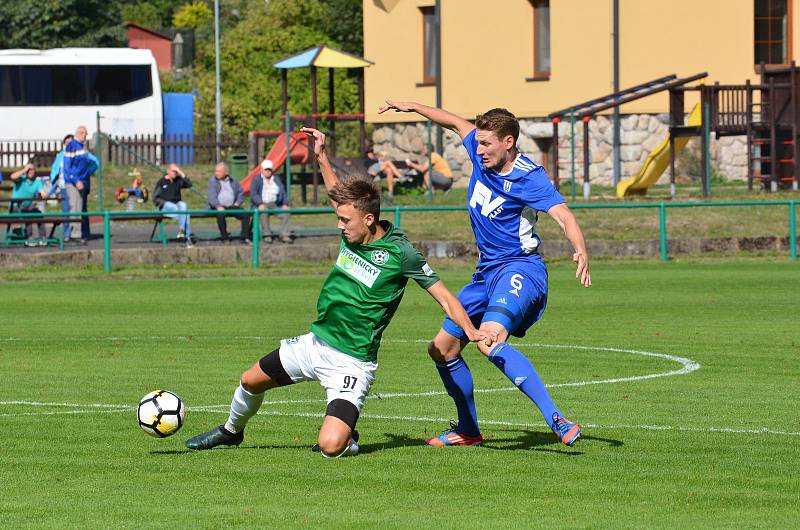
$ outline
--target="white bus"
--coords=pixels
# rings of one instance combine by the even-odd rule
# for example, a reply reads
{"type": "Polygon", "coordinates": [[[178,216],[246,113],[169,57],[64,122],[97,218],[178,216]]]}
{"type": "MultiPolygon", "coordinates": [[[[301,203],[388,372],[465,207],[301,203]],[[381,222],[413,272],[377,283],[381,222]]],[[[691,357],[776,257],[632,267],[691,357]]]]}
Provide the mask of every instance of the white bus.
{"type": "Polygon", "coordinates": [[[163,116],[161,90],[156,62],[150,50],[123,48],[65,48],[45,50],[13,49],[0,51],[0,142],[54,140],[74,132],[77,126],[86,125],[91,136],[97,131],[97,111],[101,115],[100,126],[102,132],[116,136],[143,135],[161,135],[163,131],[163,116]]]}

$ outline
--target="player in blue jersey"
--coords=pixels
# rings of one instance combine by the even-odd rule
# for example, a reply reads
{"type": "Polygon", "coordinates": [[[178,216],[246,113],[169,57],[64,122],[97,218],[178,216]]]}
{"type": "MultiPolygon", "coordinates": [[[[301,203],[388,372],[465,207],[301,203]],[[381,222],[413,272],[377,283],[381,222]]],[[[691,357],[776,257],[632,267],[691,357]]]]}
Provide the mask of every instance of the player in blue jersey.
{"type": "MultiPolygon", "coordinates": [[[[532,364],[523,354],[506,342],[507,336],[523,337],[528,329],[542,317],[547,302],[548,276],[544,261],[537,251],[541,242],[535,230],[539,212],[546,212],[560,225],[574,249],[573,260],[577,264],[576,276],[585,288],[591,285],[585,241],[578,224],[562,197],[549,181],[545,170],[520,153],[516,146],[520,126],[515,116],[505,109],[493,109],[477,117],[475,125],[449,112],[417,103],[388,100],[378,111],[415,112],[459,134],[473,164],[468,191],[468,212],[480,255],[471,283],[463,288],[458,297],[476,327],[498,335],[492,347],[478,346],[481,352],[535,403],[553,431],[564,444],[571,445],[581,437],[581,426],[566,419],[555,405],[532,364]]],[[[451,320],[445,319],[441,329],[430,343],[428,349],[448,393],[455,401],[459,422],[453,429],[426,441],[432,446],[477,445],[483,440],[478,424],[473,394],[473,377],[461,354],[468,341],[464,331],[451,320]]]]}

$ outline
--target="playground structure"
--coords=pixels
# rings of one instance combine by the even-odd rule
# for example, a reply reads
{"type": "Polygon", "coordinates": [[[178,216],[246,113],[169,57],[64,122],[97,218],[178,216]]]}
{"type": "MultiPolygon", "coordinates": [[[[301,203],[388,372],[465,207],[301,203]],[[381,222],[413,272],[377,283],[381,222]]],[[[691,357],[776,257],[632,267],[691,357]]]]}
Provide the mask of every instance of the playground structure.
{"type": "MultiPolygon", "coordinates": [[[[672,134],[668,133],[664,140],[654,149],[650,152],[638,173],[626,179],[621,179],[616,188],[617,196],[621,198],[626,196],[646,194],[648,188],[655,184],[674,158],[682,152],[689,140],[688,137],[673,138],[672,134]]],[[[689,114],[687,125],[691,127],[698,127],[702,125],[702,111],[699,102],[689,114]]],[[[670,193],[673,198],[676,194],[676,189],[673,170],[673,178],[670,184],[670,193]]]]}
{"type": "MultiPolygon", "coordinates": [[[[686,85],[707,77],[707,72],[680,79],[673,74],[549,114],[553,124],[553,178],[555,186],[559,186],[558,145],[558,125],[565,118],[570,120],[574,147],[574,123],[581,120],[583,126],[583,197],[588,198],[590,192],[589,171],[589,122],[594,115],[629,102],[664,91],[669,91],[669,132],[663,143],[653,150],[638,173],[619,182],[616,191],[619,198],[645,194],[667,168],[671,169],[670,194],[675,197],[675,160],[692,136],[700,136],[702,157],[700,180],[704,196],[709,196],[711,184],[710,142],[712,133],[718,138],[725,136],[745,136],[747,140],[748,166],[748,189],[752,190],[755,182],[762,184],[765,190],[774,191],[789,188],[797,191],[800,178],[797,141],[800,117],[800,88],[797,81],[798,69],[793,62],[790,67],[769,67],[761,64],[761,80],[759,84],[746,83],[742,85],[686,85]],[[689,114],[686,122],[685,96],[687,92],[699,92],[700,101],[689,114]]],[[[574,152],[573,148],[573,194],[574,198],[574,152]]]]}
{"type": "MultiPolygon", "coordinates": [[[[765,190],[775,192],[781,189],[791,189],[797,192],[800,179],[800,169],[798,165],[798,122],[800,118],[800,99],[797,67],[793,61],[790,66],[774,67],[760,65],[761,78],[760,84],[728,85],[715,84],[703,87],[686,88],[670,92],[670,131],[680,135],[698,134],[698,128],[673,126],[678,114],[683,112],[683,92],[691,90],[700,90],[704,114],[703,123],[707,123],[705,137],[713,131],[717,138],[723,136],[746,135],[748,156],[748,189],[752,190],[755,182],[760,183],[765,190]]],[[[702,179],[705,193],[709,192],[710,160],[708,149],[703,148],[704,159],[702,179]]]]}
{"type": "MultiPolygon", "coordinates": [[[[366,142],[366,131],[364,117],[364,80],[363,69],[373,63],[362,58],[323,45],[309,49],[275,63],[273,67],[281,69],[282,91],[282,109],[285,126],[285,131],[252,131],[249,136],[250,147],[249,160],[252,168],[244,180],[244,190],[249,193],[250,180],[260,172],[258,152],[259,139],[275,137],[276,141],[266,156],[276,169],[283,165],[286,179],[287,199],[291,202],[291,188],[293,181],[292,164],[311,164],[312,170],[308,179],[301,173],[302,201],[306,203],[306,184],[310,182],[313,186],[313,203],[318,206],[320,177],[316,161],[312,155],[313,147],[305,134],[294,131],[296,122],[300,120],[314,128],[318,128],[318,120],[327,120],[331,154],[336,155],[336,123],[343,121],[357,121],[359,125],[359,150],[363,158],[366,142]],[[359,114],[337,114],[335,110],[334,95],[334,68],[359,68],[358,88],[359,92],[359,114]],[[304,115],[290,115],[288,109],[288,68],[310,68],[311,86],[311,113],[304,115]],[[318,105],[317,68],[326,66],[329,75],[328,90],[329,113],[319,113],[318,105]]],[[[334,170],[340,164],[334,163],[334,170]]]]}
{"type": "MultiPolygon", "coordinates": [[[[547,117],[553,122],[553,163],[552,174],[554,185],[558,188],[560,183],[558,150],[559,142],[559,123],[566,118],[570,123],[572,142],[572,168],[573,198],[575,193],[574,123],[581,120],[583,127],[583,194],[585,199],[589,198],[591,188],[589,166],[591,160],[589,146],[589,123],[592,117],[599,113],[667,90],[671,90],[705,78],[708,74],[704,72],[684,78],[679,78],[674,74],[666,76],[597,98],[552,113],[547,117]]],[[[650,185],[656,182],[666,167],[662,156],[649,165],[648,172],[632,177],[634,181],[627,184],[626,190],[643,194],[650,185]]],[[[675,158],[671,133],[669,139],[671,157],[675,158]]],[[[683,126],[683,115],[680,122],[683,126]]]]}

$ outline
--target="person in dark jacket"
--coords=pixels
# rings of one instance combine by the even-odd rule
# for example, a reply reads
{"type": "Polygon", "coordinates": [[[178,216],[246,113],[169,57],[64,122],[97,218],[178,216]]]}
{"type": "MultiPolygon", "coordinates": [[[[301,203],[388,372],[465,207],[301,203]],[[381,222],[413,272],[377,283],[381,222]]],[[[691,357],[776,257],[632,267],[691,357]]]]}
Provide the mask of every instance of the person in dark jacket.
{"type": "MultiPolygon", "coordinates": [[[[250,191],[252,208],[262,210],[271,210],[279,208],[288,209],[284,185],[278,177],[273,174],[273,162],[267,159],[261,163],[261,174],[252,178],[250,191]]],[[[292,240],[288,232],[289,213],[282,213],[277,215],[281,221],[280,234],[280,241],[291,244],[292,240]]],[[[271,241],[275,239],[272,235],[269,220],[270,214],[260,214],[261,233],[264,239],[271,241]]]]}
{"type": "MultiPolygon", "coordinates": [[[[182,199],[181,190],[192,188],[192,183],[178,165],[173,163],[168,166],[167,173],[156,184],[153,199],[154,205],[163,212],[179,212],[188,210],[187,205],[182,199]]],[[[171,214],[165,213],[166,217],[177,218],[179,226],[179,231],[177,235],[178,239],[184,239],[188,248],[192,246],[190,219],[189,214],[171,214]]]]}
{"type": "MultiPolygon", "coordinates": [[[[209,180],[207,194],[208,208],[220,211],[217,217],[217,223],[222,241],[227,243],[230,239],[226,225],[226,210],[238,210],[243,208],[244,192],[238,181],[230,176],[227,164],[223,162],[215,166],[214,176],[209,180]]],[[[240,238],[243,243],[250,244],[249,233],[250,218],[249,214],[230,214],[240,219],[242,228],[240,238]]]]}

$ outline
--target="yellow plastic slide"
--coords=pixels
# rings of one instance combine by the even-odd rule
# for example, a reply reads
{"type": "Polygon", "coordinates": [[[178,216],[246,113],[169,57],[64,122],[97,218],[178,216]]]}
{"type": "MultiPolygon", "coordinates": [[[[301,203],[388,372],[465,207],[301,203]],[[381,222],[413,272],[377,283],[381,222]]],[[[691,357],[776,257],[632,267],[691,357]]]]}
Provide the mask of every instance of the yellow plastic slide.
{"type": "MultiPolygon", "coordinates": [[[[649,187],[656,183],[659,178],[669,165],[670,155],[670,135],[668,134],[662,143],[650,152],[640,171],[635,175],[629,178],[621,180],[616,186],[616,195],[620,198],[636,195],[644,195],[649,187]]],[[[688,126],[702,126],[701,106],[697,104],[690,113],[688,121],[688,126]]],[[[675,156],[679,155],[688,142],[689,137],[680,137],[675,140],[675,156]]]]}

